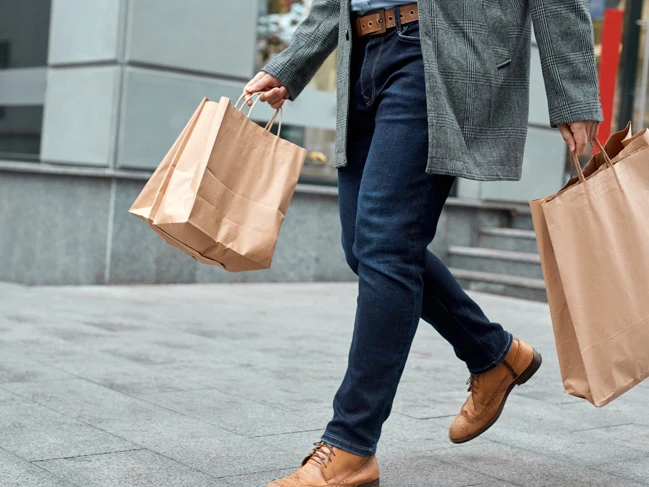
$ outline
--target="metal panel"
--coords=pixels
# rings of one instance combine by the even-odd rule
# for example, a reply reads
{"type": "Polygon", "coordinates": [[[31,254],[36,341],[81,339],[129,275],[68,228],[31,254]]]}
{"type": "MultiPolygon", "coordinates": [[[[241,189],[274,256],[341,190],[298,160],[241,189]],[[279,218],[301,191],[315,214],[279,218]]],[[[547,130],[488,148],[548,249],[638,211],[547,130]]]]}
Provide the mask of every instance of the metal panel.
{"type": "MultiPolygon", "coordinates": [[[[117,157],[118,167],[148,169],[156,167],[182,129],[202,98],[206,96],[211,99],[216,100],[225,95],[235,101],[240,95],[243,85],[237,82],[135,68],[127,68],[125,72],[117,157]]],[[[335,98],[333,94],[307,90],[295,104],[287,103],[282,123],[289,125],[307,126],[331,129],[335,128],[335,98]]],[[[273,111],[265,104],[254,109],[253,120],[268,120],[273,111]]]]}
{"type": "Polygon", "coordinates": [[[258,0],[193,0],[189,3],[185,0],[131,0],[129,4],[129,15],[126,57],[128,62],[137,62],[193,71],[224,75],[234,77],[247,78],[253,74],[256,45],[256,29],[258,10],[258,0]]]}
{"type": "Polygon", "coordinates": [[[51,31],[49,50],[49,64],[62,64],[118,60],[120,21],[120,6],[124,0],[53,0],[51,31]]]}
{"type": "Polygon", "coordinates": [[[50,70],[48,77],[48,87],[46,96],[41,157],[43,161],[85,165],[108,166],[112,160],[117,112],[117,98],[120,68],[116,67],[85,67],[83,68],[62,68],[50,70]]]}
{"type": "Polygon", "coordinates": [[[47,68],[25,68],[23,69],[18,69],[0,70],[0,106],[12,106],[43,105],[45,97],[47,68]]]}

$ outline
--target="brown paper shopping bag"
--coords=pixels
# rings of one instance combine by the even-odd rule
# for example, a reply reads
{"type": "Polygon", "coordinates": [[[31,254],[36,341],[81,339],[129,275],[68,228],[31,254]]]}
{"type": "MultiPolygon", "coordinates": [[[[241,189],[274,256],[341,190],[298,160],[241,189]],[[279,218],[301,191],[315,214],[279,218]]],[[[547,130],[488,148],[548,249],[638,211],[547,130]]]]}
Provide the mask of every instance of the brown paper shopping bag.
{"type": "Polygon", "coordinates": [[[277,113],[265,128],[254,123],[226,98],[221,98],[218,103],[204,99],[169,152],[132,206],[130,212],[146,221],[167,242],[203,263],[219,266],[231,272],[265,269],[270,267],[280,228],[292,197],[306,156],[306,150],[269,132],[277,113]]]}
{"type": "Polygon", "coordinates": [[[181,147],[184,147],[188,135],[192,130],[201,111],[208,99],[204,98],[161,163],[156,169],[133,204],[129,212],[143,219],[149,223],[152,223],[153,206],[156,201],[160,202],[160,198],[164,193],[168,184],[169,178],[178,159],[177,155],[181,147]]]}
{"type": "Polygon", "coordinates": [[[619,152],[612,161],[603,149],[600,156],[606,161],[587,178],[574,157],[579,181],[565,187],[557,194],[530,202],[547,290],[561,371],[565,389],[569,394],[586,399],[598,407],[604,406],[649,376],[649,252],[649,150],[646,133],[632,138],[627,135],[607,146],[619,152]]]}

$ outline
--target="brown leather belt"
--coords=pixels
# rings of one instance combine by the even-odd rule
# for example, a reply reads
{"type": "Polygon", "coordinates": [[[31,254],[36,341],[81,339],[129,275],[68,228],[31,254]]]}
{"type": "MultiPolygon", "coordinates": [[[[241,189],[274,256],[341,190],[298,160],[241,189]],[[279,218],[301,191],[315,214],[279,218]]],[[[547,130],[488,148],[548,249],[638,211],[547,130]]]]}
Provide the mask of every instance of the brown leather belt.
{"type": "MultiPolygon", "coordinates": [[[[394,28],[397,24],[394,9],[381,9],[359,17],[355,20],[355,33],[357,37],[369,35],[376,35],[384,33],[387,29],[394,28]]],[[[407,24],[418,20],[418,6],[416,2],[398,7],[400,12],[400,21],[401,25],[407,24]]]]}

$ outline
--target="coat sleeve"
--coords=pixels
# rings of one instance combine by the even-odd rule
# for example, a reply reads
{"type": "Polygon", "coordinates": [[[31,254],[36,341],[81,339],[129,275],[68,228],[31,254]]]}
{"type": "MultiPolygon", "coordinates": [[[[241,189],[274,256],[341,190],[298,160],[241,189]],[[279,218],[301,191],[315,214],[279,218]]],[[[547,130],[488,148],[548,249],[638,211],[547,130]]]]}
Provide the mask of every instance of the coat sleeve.
{"type": "Polygon", "coordinates": [[[262,70],[278,79],[289,91],[291,100],[295,99],[307,85],[327,58],[337,48],[341,2],[346,0],[314,0],[309,14],[303,22],[298,26],[289,46],[282,52],[265,65],[262,70]]]}
{"type": "Polygon", "coordinates": [[[549,107],[550,123],[554,127],[561,123],[591,120],[603,122],[599,93],[598,78],[594,50],[593,29],[587,0],[529,0],[534,28],[540,54],[549,107]]]}

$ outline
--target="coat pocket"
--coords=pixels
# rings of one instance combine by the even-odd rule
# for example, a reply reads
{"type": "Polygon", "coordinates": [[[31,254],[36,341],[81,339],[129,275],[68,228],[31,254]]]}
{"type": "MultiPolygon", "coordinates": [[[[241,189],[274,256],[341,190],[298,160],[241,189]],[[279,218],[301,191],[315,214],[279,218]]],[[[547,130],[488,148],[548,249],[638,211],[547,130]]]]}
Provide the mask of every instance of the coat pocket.
{"type": "Polygon", "coordinates": [[[480,0],[484,14],[484,18],[487,29],[489,42],[496,62],[497,68],[502,68],[511,63],[511,52],[508,31],[508,23],[501,5],[501,0],[480,0]]]}

